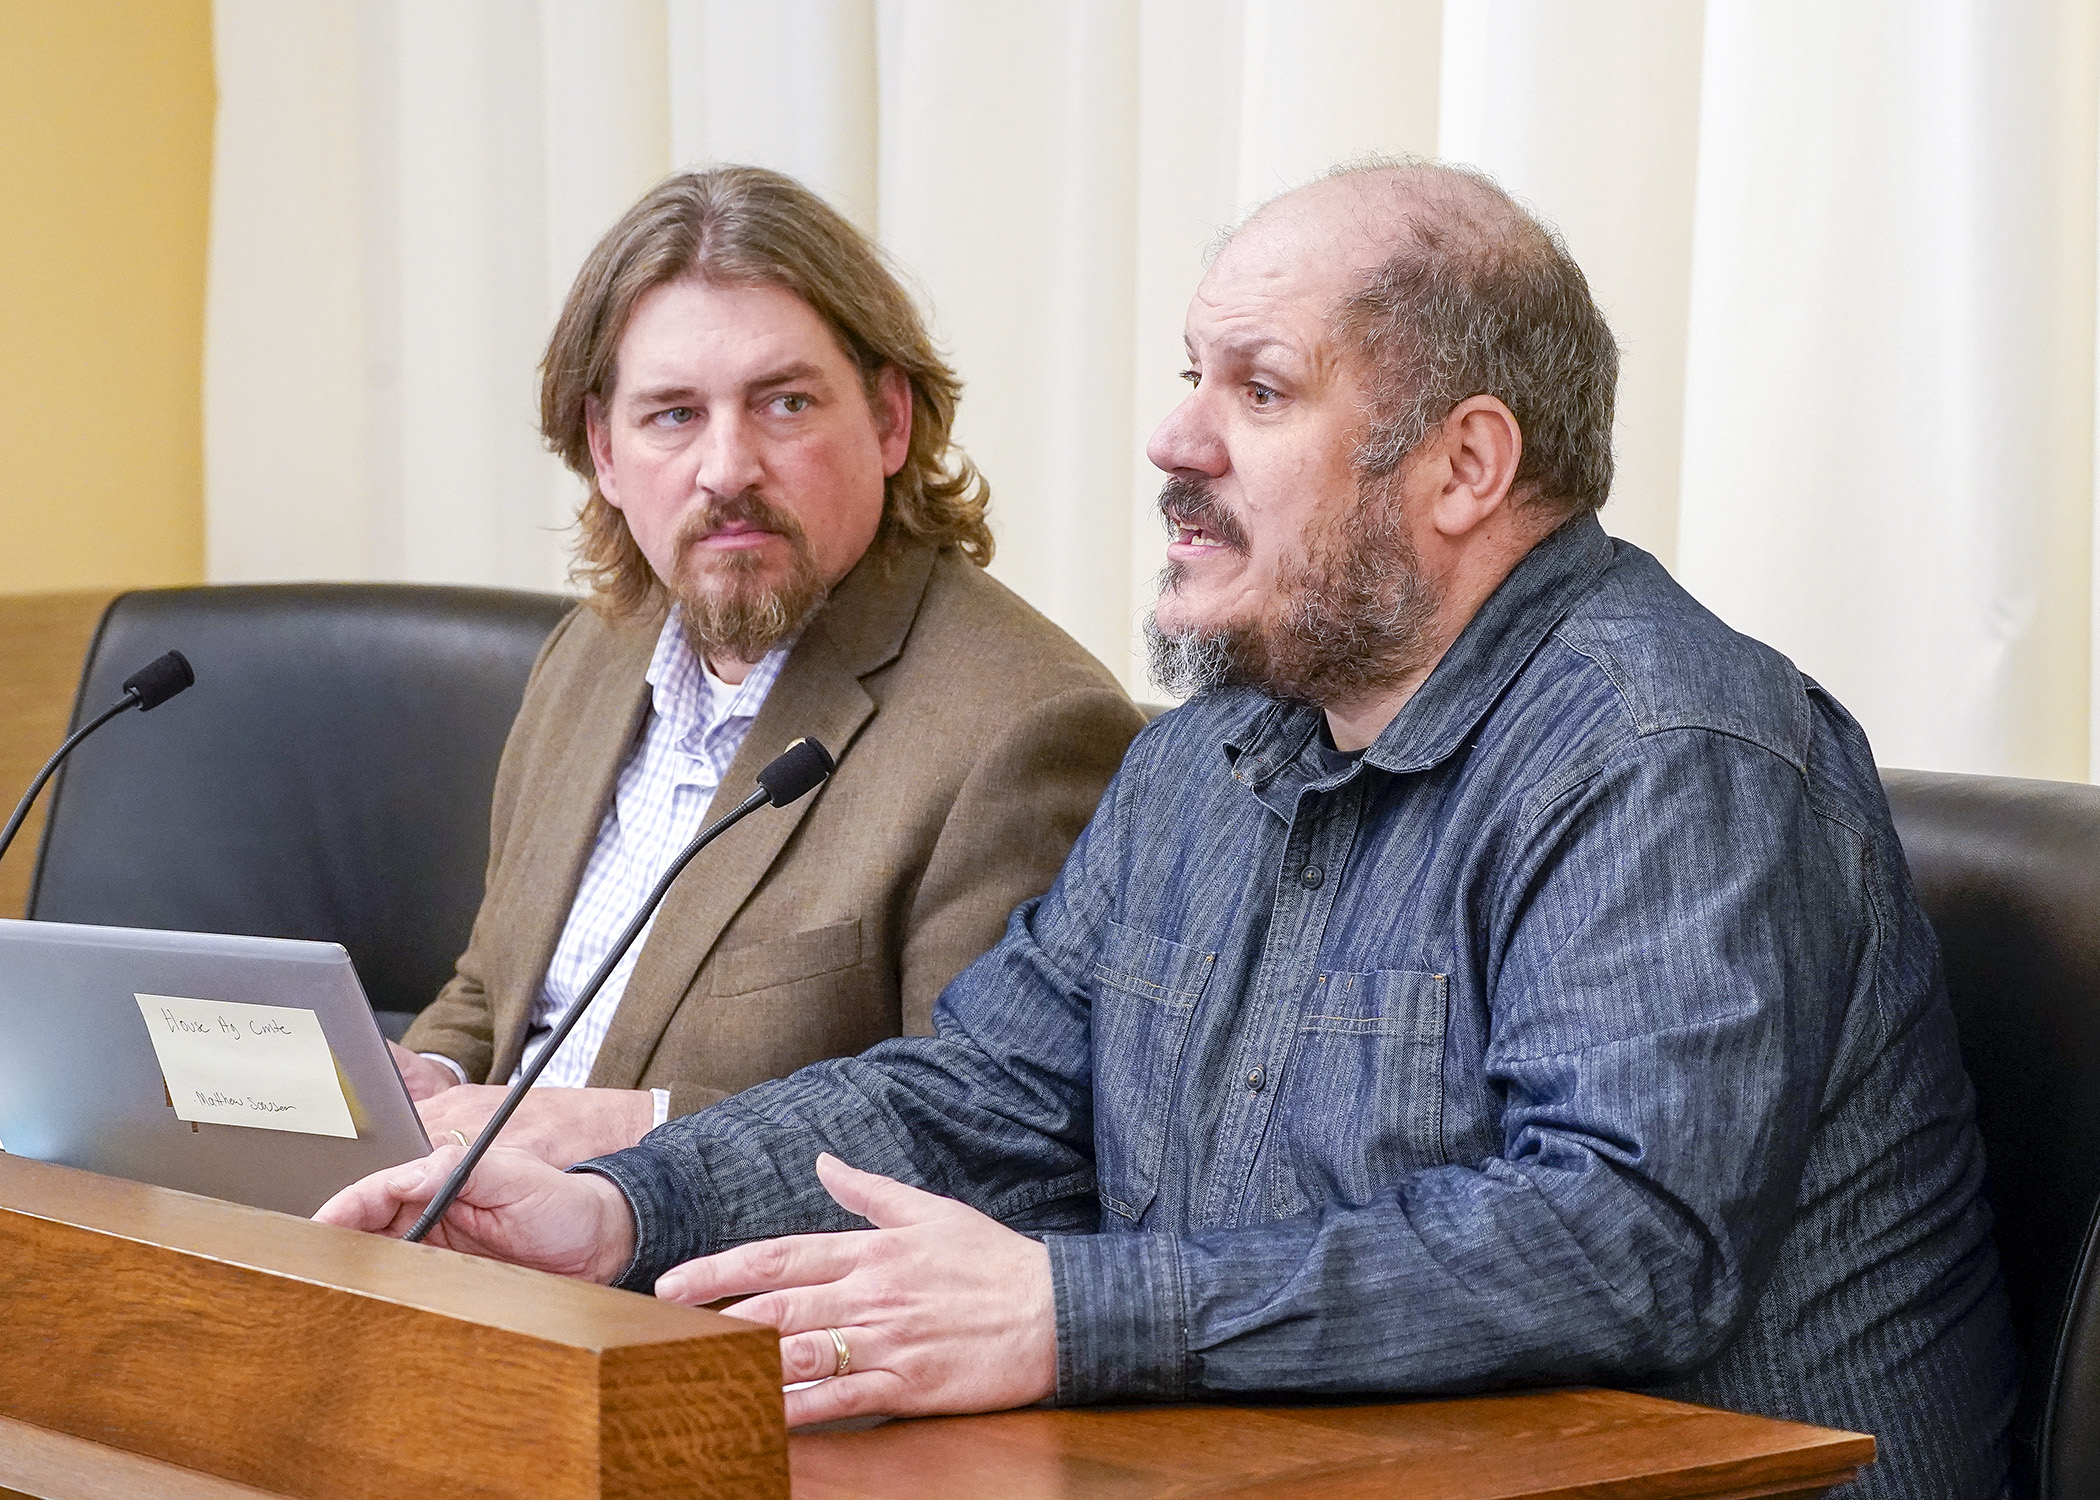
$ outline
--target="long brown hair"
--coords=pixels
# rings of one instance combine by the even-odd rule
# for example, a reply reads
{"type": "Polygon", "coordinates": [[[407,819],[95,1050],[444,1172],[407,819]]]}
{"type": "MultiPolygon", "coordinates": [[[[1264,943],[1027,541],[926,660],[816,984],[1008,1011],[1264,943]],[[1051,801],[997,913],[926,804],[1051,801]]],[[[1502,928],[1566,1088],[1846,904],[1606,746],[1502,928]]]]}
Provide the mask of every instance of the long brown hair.
{"type": "Polygon", "coordinates": [[[600,493],[589,452],[587,400],[608,401],[617,381],[617,349],[637,301],[656,287],[688,275],[724,285],[773,284],[798,294],[827,323],[860,372],[872,406],[881,369],[893,365],[906,375],[912,392],[912,427],[906,460],[887,481],[881,534],[955,548],[980,567],[990,562],[994,543],[985,519],[989,487],[950,435],[962,383],[936,350],[918,310],[875,244],[815,194],[784,174],[756,167],[729,165],[669,176],[632,207],[596,245],[571,287],[541,364],[541,431],[550,448],[590,486],[579,516],[574,578],[589,588],[593,604],[611,614],[635,613],[654,604],[662,587],[618,512],[600,493]]]}

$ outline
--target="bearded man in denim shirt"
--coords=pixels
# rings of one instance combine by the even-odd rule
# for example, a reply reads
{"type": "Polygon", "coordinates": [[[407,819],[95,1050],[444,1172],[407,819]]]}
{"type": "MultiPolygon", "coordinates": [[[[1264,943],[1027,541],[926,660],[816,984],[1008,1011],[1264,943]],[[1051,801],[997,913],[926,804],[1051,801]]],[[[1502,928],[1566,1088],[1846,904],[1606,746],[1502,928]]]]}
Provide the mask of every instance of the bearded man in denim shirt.
{"type": "MultiPolygon", "coordinates": [[[[1863,734],[1839,705],[1772,650],[1734,634],[1593,517],[1608,492],[1616,346],[1560,243],[1485,179],[1439,167],[1388,164],[1346,171],[1268,205],[1218,255],[1189,310],[1190,394],[1151,440],[1174,540],[1153,627],[1156,672],[1194,697],[1141,735],[1052,892],[1016,911],[1003,941],[942,994],[935,1038],[901,1040],[761,1086],[564,1176],[520,1153],[493,1150],[435,1238],[456,1247],[697,1302],[750,1293],[738,1314],[778,1325],[789,1379],[788,1420],[1253,1392],[1349,1395],[1593,1381],[1877,1434],[1882,1449],[1859,1495],[1992,1497],[2003,1487],[2015,1359],[1981,1186],[1985,1166],[1931,932],[1918,908],[1863,734]]],[[[321,1217],[401,1233],[457,1158],[457,1147],[346,1189],[321,1217]]]]}

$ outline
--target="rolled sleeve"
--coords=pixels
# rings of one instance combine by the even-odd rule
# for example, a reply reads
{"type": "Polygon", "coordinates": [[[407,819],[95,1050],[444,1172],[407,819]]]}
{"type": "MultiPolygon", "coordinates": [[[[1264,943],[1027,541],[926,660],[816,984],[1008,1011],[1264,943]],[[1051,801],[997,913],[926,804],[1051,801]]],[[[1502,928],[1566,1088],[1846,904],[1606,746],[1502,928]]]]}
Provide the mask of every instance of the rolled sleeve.
{"type": "Polygon", "coordinates": [[[1045,1241],[1050,1257],[1056,1313],[1058,1403],[1077,1404],[1113,1399],[1181,1399],[1187,1393],[1188,1325],[1179,1239],[1169,1234],[1052,1236],[1045,1241]]]}

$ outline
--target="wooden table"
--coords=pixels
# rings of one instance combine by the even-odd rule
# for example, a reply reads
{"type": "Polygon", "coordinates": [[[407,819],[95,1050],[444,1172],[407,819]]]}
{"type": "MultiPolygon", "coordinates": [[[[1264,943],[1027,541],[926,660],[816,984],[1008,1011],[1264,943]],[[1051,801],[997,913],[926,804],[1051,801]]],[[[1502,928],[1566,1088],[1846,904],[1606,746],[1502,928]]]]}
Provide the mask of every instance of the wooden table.
{"type": "MultiPolygon", "coordinates": [[[[1195,1406],[1026,1412],[888,1423],[864,1430],[798,1434],[789,1438],[794,1500],[1297,1500],[1549,1500],[1719,1500],[1815,1495],[1850,1478],[1874,1453],[1868,1437],[1737,1415],[1607,1390],[1579,1389],[1399,1403],[1314,1406],[1195,1406]]],[[[0,1481],[40,1500],[276,1500],[275,1494],[0,1418],[0,1481]]]]}
{"type": "Polygon", "coordinates": [[[1426,1500],[1717,1500],[1816,1495],[1849,1479],[1874,1456],[1871,1437],[1711,1410],[1617,1391],[1571,1389],[1377,1404],[1188,1406],[1022,1412],[889,1423],[867,1430],[792,1435],[790,1453],[794,1500],[1257,1500],[1363,1500],[1374,1496],[1426,1500]]]}
{"type": "Polygon", "coordinates": [[[1399,1494],[1417,1500],[1708,1500],[1817,1494],[1873,1459],[1872,1438],[1603,1390],[1575,1389],[1394,1402],[1253,1403],[1023,1411],[786,1435],[781,1428],[776,1335],[734,1318],[261,1210],[0,1154],[0,1492],[60,1500],[376,1500],[412,1494],[450,1500],[695,1500],[893,1500],[1342,1500],[1399,1494]]]}

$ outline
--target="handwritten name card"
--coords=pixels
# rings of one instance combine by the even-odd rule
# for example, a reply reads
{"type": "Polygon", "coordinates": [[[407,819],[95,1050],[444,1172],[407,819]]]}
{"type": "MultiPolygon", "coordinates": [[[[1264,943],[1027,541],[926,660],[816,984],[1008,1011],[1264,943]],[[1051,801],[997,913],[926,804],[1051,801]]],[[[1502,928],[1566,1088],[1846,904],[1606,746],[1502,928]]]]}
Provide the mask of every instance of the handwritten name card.
{"type": "Polygon", "coordinates": [[[357,1135],[335,1063],[312,1010],[145,994],[134,994],[159,1061],[176,1114],[181,1120],[352,1138],[357,1135]]]}

